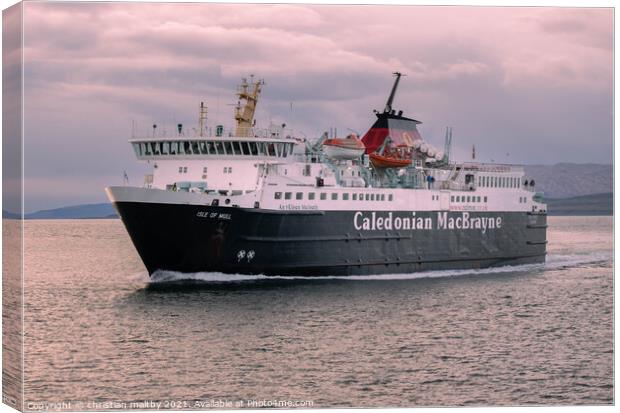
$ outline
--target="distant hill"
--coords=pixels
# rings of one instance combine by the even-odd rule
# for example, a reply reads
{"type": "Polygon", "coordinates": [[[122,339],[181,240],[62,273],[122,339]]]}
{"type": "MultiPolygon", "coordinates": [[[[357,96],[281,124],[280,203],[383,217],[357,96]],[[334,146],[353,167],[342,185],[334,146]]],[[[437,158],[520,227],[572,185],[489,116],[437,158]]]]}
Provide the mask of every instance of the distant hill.
{"type": "Polygon", "coordinates": [[[21,218],[20,214],[15,213],[7,211],[3,209],[2,212],[2,218],[5,219],[19,219],[21,218]]]}
{"type": "Polygon", "coordinates": [[[553,165],[528,165],[524,166],[526,179],[535,179],[536,185],[536,190],[544,192],[546,198],[564,198],[575,197],[584,195],[610,193],[613,192],[613,165],[591,164],[560,163],[553,165]]]}
{"type": "Polygon", "coordinates": [[[100,218],[117,218],[118,216],[113,206],[109,203],[102,203],[98,204],[90,204],[71,206],[34,212],[25,215],[25,219],[77,219],[100,218]]]}
{"type": "Polygon", "coordinates": [[[546,199],[548,215],[613,215],[613,193],[603,193],[560,199],[546,199]]]}

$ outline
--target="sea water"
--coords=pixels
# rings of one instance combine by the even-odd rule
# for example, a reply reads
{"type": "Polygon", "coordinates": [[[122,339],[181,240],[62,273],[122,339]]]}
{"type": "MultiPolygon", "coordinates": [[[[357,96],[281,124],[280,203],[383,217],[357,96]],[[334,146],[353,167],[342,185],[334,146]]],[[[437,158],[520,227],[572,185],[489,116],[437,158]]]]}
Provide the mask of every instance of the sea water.
{"type": "Polygon", "coordinates": [[[613,404],[613,217],[549,217],[547,264],[475,270],[310,279],[201,273],[191,274],[159,272],[150,280],[120,220],[78,220],[26,221],[25,226],[25,277],[24,356],[26,409],[96,410],[142,408],[303,407],[355,406],[364,407],[613,404]]]}

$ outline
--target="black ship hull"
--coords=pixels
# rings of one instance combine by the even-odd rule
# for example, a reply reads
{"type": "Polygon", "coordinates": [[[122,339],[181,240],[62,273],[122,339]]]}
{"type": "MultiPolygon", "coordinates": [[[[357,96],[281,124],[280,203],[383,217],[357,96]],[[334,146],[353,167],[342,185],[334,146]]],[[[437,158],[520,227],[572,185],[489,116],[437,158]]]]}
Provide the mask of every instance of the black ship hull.
{"type": "Polygon", "coordinates": [[[546,254],[546,215],[523,212],[385,211],[286,211],[178,204],[130,202],[114,202],[115,206],[137,250],[150,274],[158,270],[186,272],[215,272],[247,274],[313,276],[337,275],[363,275],[451,269],[467,269],[544,262],[546,254]]]}

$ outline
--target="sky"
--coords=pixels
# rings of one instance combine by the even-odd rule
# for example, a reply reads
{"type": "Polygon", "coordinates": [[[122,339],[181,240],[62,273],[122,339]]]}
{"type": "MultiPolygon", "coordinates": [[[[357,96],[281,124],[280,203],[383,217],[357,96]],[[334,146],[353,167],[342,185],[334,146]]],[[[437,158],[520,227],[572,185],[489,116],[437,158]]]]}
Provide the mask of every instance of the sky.
{"type": "Polygon", "coordinates": [[[136,161],[129,143],[133,127],[144,133],[155,123],[172,128],[174,124],[197,125],[199,101],[205,101],[209,109],[207,124],[233,125],[234,90],[241,78],[253,74],[266,81],[256,115],[259,127],[271,122],[286,123],[313,140],[334,126],[343,135],[350,129],[363,134],[374,121],[373,109],[382,109],[392,86],[394,70],[404,73],[393,107],[424,123],[418,127],[423,137],[436,147],[443,147],[445,126],[453,126],[453,159],[468,160],[474,144],[478,160],[527,164],[552,164],[560,162],[613,163],[613,11],[609,8],[382,6],[100,3],[26,3],[24,9],[24,134],[25,141],[26,211],[105,201],[104,186],[121,184],[126,170],[131,184],[140,185],[149,167],[136,161]]]}

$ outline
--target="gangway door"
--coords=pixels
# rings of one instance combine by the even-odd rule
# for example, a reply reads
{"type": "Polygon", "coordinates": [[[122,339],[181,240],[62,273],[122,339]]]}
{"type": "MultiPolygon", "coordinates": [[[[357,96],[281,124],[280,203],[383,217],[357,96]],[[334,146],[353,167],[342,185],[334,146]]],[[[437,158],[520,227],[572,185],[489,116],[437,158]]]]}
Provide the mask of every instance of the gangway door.
{"type": "Polygon", "coordinates": [[[450,191],[441,191],[440,194],[440,206],[441,210],[449,210],[450,208],[450,191]]]}

